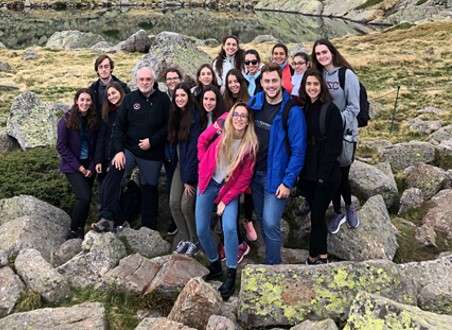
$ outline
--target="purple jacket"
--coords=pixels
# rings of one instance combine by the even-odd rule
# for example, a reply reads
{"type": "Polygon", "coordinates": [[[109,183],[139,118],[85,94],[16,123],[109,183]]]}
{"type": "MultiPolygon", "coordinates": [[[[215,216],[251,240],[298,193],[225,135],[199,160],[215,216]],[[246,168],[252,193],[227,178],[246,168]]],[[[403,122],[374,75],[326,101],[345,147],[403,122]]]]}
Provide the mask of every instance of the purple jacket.
{"type": "MultiPolygon", "coordinates": [[[[76,173],[81,165],[79,160],[80,152],[80,132],[77,130],[66,128],[66,120],[68,116],[67,114],[59,120],[57,131],[57,143],[56,147],[60,157],[60,171],[64,173],[76,173]]],[[[94,173],[95,162],[94,161],[95,146],[97,134],[97,130],[92,129],[88,129],[88,141],[89,139],[88,153],[89,169],[94,173]]]]}

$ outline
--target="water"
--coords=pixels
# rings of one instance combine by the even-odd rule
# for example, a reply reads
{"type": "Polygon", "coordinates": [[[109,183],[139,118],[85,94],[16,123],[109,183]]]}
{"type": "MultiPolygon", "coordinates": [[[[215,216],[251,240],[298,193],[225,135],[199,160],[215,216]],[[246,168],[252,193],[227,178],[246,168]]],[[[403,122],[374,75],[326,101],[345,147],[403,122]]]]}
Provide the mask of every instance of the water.
{"type": "Polygon", "coordinates": [[[280,13],[239,11],[233,12],[221,12],[203,9],[183,9],[157,10],[146,8],[130,8],[128,9],[75,10],[54,11],[56,10],[0,11],[0,39],[8,48],[24,48],[34,45],[44,46],[46,41],[54,32],[66,30],[77,30],[102,34],[108,41],[115,43],[126,38],[139,29],[144,29],[150,34],[156,34],[162,31],[171,31],[193,36],[201,39],[212,38],[219,40],[225,35],[230,34],[238,35],[243,42],[251,41],[256,35],[270,34],[286,42],[296,42],[311,41],[321,37],[333,37],[351,34],[365,33],[372,31],[372,27],[341,20],[280,13]]]}

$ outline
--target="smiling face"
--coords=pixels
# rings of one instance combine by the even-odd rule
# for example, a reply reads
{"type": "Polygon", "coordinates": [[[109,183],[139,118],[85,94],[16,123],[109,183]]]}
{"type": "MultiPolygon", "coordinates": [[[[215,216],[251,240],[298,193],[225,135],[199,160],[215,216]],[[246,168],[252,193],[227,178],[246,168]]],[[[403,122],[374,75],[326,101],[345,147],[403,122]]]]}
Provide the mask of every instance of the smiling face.
{"type": "Polygon", "coordinates": [[[86,93],[81,93],[78,97],[76,101],[76,104],[80,113],[83,115],[86,115],[91,106],[92,102],[92,100],[90,94],[86,93]]]}
{"type": "Polygon", "coordinates": [[[277,71],[270,71],[268,72],[264,72],[262,76],[261,83],[263,89],[267,98],[271,100],[276,99],[281,95],[282,87],[282,82],[280,77],[277,71]]]}
{"type": "Polygon", "coordinates": [[[295,56],[293,59],[293,61],[294,69],[297,74],[301,74],[305,72],[307,69],[307,63],[303,57],[301,56],[295,56]]]}
{"type": "Polygon", "coordinates": [[[120,93],[116,88],[112,87],[109,87],[107,91],[107,98],[108,100],[111,104],[116,105],[118,104],[121,98],[121,94],[120,93]]]}
{"type": "Polygon", "coordinates": [[[318,78],[314,76],[308,76],[306,80],[306,84],[305,86],[306,92],[310,99],[311,99],[311,103],[313,103],[318,99],[321,92],[321,84],[318,78]]]}
{"type": "Polygon", "coordinates": [[[204,67],[200,72],[198,79],[198,80],[202,85],[206,86],[212,84],[213,78],[213,73],[208,67],[204,67]]]}
{"type": "Polygon", "coordinates": [[[316,58],[320,65],[322,65],[324,68],[329,69],[333,64],[333,56],[331,52],[327,46],[322,44],[320,44],[315,47],[315,54],[316,58]]]}
{"type": "Polygon", "coordinates": [[[176,72],[167,72],[166,77],[166,84],[169,90],[172,91],[176,88],[174,87],[181,82],[181,80],[178,73],[176,72]]]}
{"type": "Polygon", "coordinates": [[[211,112],[215,109],[217,102],[216,94],[212,91],[208,91],[204,93],[203,100],[203,107],[206,112],[211,112]]]}
{"type": "Polygon", "coordinates": [[[227,82],[227,86],[230,91],[233,95],[238,95],[240,91],[240,83],[235,75],[231,74],[228,77],[227,82]]]}
{"type": "Polygon", "coordinates": [[[238,45],[237,41],[233,38],[227,38],[225,41],[224,45],[222,47],[225,52],[227,56],[232,56],[236,53],[238,49],[238,45]]]}
{"type": "Polygon", "coordinates": [[[111,79],[112,71],[111,64],[108,58],[106,58],[98,65],[97,70],[98,76],[103,80],[109,80],[111,79]]]}
{"type": "Polygon", "coordinates": [[[272,55],[272,62],[276,64],[281,65],[285,63],[287,59],[287,55],[283,47],[277,47],[273,50],[272,55]]]}
{"type": "Polygon", "coordinates": [[[247,109],[243,106],[239,105],[233,110],[232,117],[232,125],[236,133],[243,133],[248,125],[248,113],[247,109]]]}
{"type": "Polygon", "coordinates": [[[184,110],[188,102],[189,97],[187,93],[181,88],[175,90],[175,103],[177,107],[184,110]]]}
{"type": "Polygon", "coordinates": [[[254,75],[258,70],[259,68],[259,62],[255,54],[246,54],[244,62],[245,63],[245,67],[247,72],[254,75]]]}

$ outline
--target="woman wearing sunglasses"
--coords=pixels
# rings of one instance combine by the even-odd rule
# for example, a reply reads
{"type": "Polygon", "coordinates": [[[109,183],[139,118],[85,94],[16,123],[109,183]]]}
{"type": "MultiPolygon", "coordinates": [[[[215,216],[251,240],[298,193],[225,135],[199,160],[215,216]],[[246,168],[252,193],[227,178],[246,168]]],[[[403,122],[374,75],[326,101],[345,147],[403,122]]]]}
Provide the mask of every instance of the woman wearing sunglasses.
{"type": "Polygon", "coordinates": [[[261,59],[258,52],[254,49],[250,49],[245,51],[245,58],[244,62],[245,66],[244,76],[247,82],[248,88],[248,93],[250,97],[254,96],[258,92],[262,90],[261,82],[261,74],[260,70],[261,64],[261,59]]]}

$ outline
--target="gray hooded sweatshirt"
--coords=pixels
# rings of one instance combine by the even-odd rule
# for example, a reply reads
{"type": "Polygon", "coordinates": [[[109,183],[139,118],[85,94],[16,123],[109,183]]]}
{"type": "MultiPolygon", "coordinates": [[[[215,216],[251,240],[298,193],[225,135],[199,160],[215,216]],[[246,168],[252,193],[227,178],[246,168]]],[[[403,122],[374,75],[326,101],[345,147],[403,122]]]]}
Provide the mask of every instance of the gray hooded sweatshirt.
{"type": "Polygon", "coordinates": [[[340,109],[343,121],[345,124],[345,129],[344,138],[350,141],[357,142],[358,140],[358,126],[357,117],[360,111],[360,89],[358,77],[356,75],[352,70],[346,69],[344,91],[341,87],[339,81],[339,68],[335,67],[329,71],[325,70],[323,72],[325,81],[328,88],[334,104],[340,109]]]}

